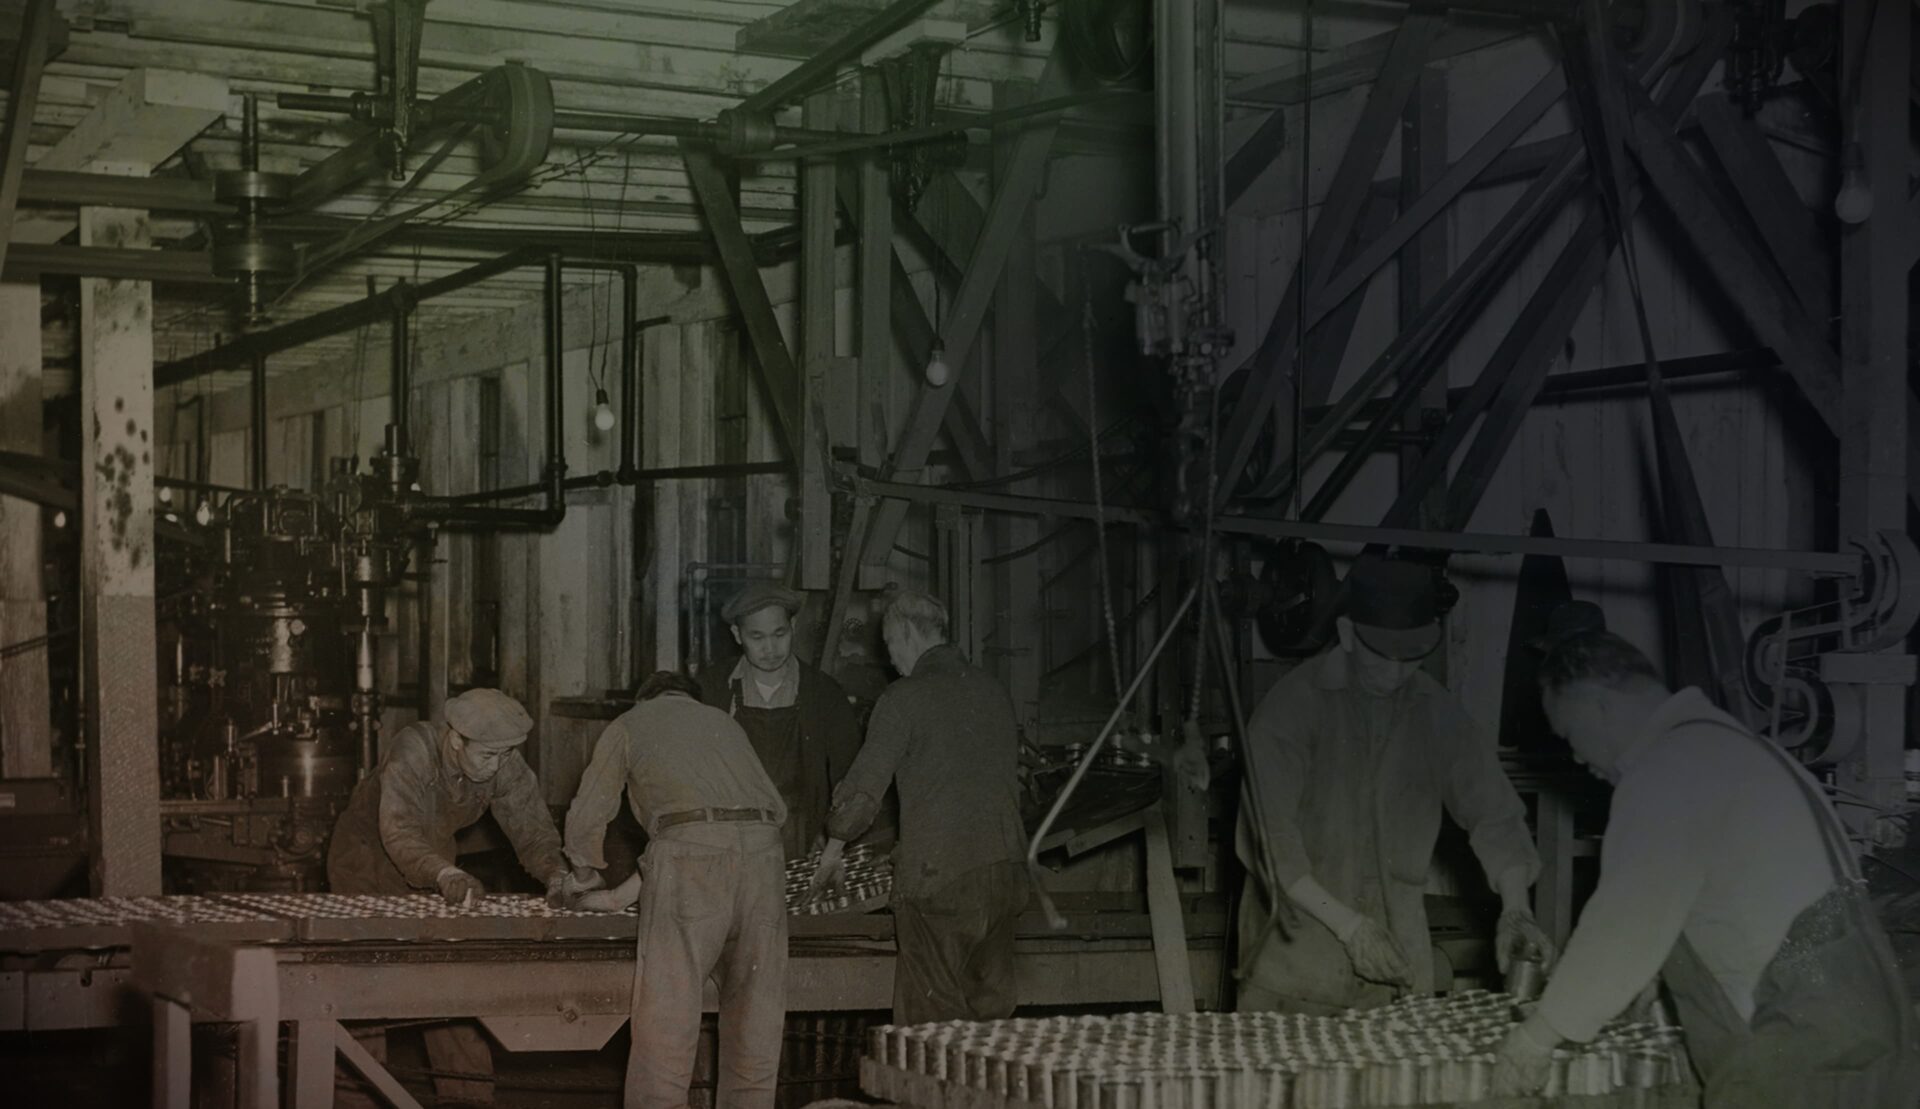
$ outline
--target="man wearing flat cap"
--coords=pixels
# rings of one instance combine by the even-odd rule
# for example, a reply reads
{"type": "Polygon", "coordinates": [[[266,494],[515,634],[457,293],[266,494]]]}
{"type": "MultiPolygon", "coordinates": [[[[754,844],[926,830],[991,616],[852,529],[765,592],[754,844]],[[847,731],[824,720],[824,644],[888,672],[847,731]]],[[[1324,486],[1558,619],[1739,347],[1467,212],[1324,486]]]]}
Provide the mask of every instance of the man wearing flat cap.
{"type": "Polygon", "coordinates": [[[1495,950],[1501,970],[1519,952],[1550,958],[1549,942],[1533,918],[1527,893],[1540,869],[1521,802],[1499,765],[1492,737],[1481,733],[1455,698],[1419,666],[1441,641],[1437,572],[1425,564],[1364,553],[1348,574],[1337,642],[1291,671],[1267,694],[1250,721],[1249,758],[1255,761],[1262,797],[1241,806],[1236,847],[1249,872],[1240,915],[1241,1009],[1323,1014],[1384,1004],[1406,991],[1429,992],[1435,987],[1423,893],[1443,810],[1465,829],[1490,883],[1503,899],[1495,950]],[[1271,925],[1275,912],[1292,926],[1271,925]]]}
{"type": "Polygon", "coordinates": [[[731,598],[721,612],[742,652],[740,659],[706,668],[701,675],[701,700],[730,714],[747,734],[754,751],[789,808],[782,835],[787,858],[803,857],[822,840],[833,784],[845,775],[860,747],[859,724],[845,691],[831,676],[801,660],[793,651],[793,619],[804,602],[804,595],[774,582],[750,584],[731,598]]]}
{"type": "MultiPolygon", "coordinates": [[[[558,902],[571,892],[572,880],[561,849],[561,838],[533,772],[519,752],[533,724],[520,702],[496,689],[473,689],[446,701],[444,723],[418,722],[399,730],[388,743],[380,767],[359,783],[334,829],[328,852],[328,880],[332,893],[394,895],[436,890],[449,905],[471,904],[485,897],[483,885],[455,862],[455,834],[491,811],[528,873],[545,884],[550,901],[558,902]]],[[[455,1026],[426,1032],[426,1045],[435,1070],[488,1073],[492,1069],[489,1048],[474,1028],[455,1026]]],[[[491,1082],[435,1079],[443,1103],[490,1101],[491,1082]]]]}

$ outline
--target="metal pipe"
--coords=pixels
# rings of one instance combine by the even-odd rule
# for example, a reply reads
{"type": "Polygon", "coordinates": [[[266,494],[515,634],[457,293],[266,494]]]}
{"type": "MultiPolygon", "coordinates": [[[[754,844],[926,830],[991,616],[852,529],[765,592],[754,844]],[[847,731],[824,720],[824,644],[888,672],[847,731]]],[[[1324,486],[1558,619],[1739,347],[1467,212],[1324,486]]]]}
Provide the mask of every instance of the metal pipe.
{"type": "Polygon", "coordinates": [[[267,440],[266,355],[256,355],[252,361],[250,383],[251,417],[250,435],[251,489],[266,490],[267,440]]]}
{"type": "Polygon", "coordinates": [[[561,254],[551,252],[545,260],[545,330],[547,367],[545,420],[547,440],[547,461],[543,477],[546,483],[547,511],[555,515],[555,524],[565,511],[564,405],[563,263],[561,254]]]}
{"type": "MultiPolygon", "coordinates": [[[[1184,616],[1198,595],[1201,583],[1196,583],[1187,592],[1177,609],[1167,621],[1163,631],[1104,724],[1030,839],[1027,861],[1030,870],[1039,870],[1038,856],[1043,844],[1065,805],[1086,775],[1172,637],[1182,627],[1184,616]]],[[[1060,915],[1041,885],[1036,882],[1035,887],[1050,925],[1057,930],[1066,927],[1065,918],[1060,915]]]]}
{"type": "Polygon", "coordinates": [[[619,270],[622,286],[621,321],[621,375],[619,421],[620,442],[616,472],[623,480],[629,477],[637,464],[636,456],[638,436],[634,411],[637,401],[640,331],[638,319],[638,271],[636,266],[624,265],[619,270]]]}
{"type": "Polygon", "coordinates": [[[758,161],[809,159],[928,141],[973,129],[989,128],[1026,119],[1062,114],[1085,104],[1118,99],[1143,99],[1147,94],[1127,89],[1106,89],[1048,99],[967,118],[905,130],[879,133],[850,138],[838,137],[811,145],[782,147],[746,155],[758,161]]]}
{"type": "MultiPolygon", "coordinates": [[[[637,469],[625,475],[613,470],[603,470],[566,479],[563,484],[567,491],[585,488],[645,484],[661,480],[697,478],[727,478],[747,475],[792,473],[793,464],[782,461],[721,463],[637,469]]],[[[547,491],[547,482],[538,482],[515,486],[430,498],[436,502],[450,506],[473,505],[539,495],[547,491]]]]}
{"type": "Polygon", "coordinates": [[[410,363],[411,357],[410,326],[410,308],[397,305],[390,322],[390,380],[389,389],[390,411],[389,421],[394,430],[394,454],[404,456],[410,454],[410,363]]]}
{"type": "Polygon", "coordinates": [[[416,287],[402,281],[383,292],[284,325],[248,334],[215,348],[155,366],[155,388],[175,385],[223,368],[245,364],[254,356],[276,353],[390,318],[396,311],[412,309],[414,304],[456,291],[508,271],[531,264],[543,253],[528,246],[416,287]]]}
{"type": "MultiPolygon", "coordinates": [[[[1227,533],[1364,545],[1375,544],[1444,551],[1510,554],[1533,554],[1671,564],[1796,570],[1815,574],[1852,576],[1861,573],[1861,557],[1849,553],[1653,543],[1612,540],[1479,534],[1222,515],[1214,517],[1215,530],[1227,533]]],[[[992,511],[1095,519],[1093,507],[1074,500],[984,493],[861,478],[854,481],[855,493],[926,503],[950,503],[992,511]]],[[[1170,515],[1158,509],[1108,504],[1104,510],[1107,521],[1147,527],[1176,527],[1170,515]]]]}

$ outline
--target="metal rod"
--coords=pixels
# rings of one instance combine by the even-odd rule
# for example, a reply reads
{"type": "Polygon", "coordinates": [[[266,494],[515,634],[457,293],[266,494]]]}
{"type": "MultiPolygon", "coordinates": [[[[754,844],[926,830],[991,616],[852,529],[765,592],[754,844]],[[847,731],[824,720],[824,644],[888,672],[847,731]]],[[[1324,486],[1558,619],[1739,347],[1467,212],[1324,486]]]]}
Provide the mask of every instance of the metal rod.
{"type": "MultiPolygon", "coordinates": [[[[1029,868],[1037,870],[1041,847],[1062,810],[1087,773],[1174,634],[1181,628],[1184,616],[1198,595],[1201,583],[1197,582],[1187,592],[1174,614],[1169,618],[1159,638],[1142,663],[1093,742],[1089,745],[1081,760],[1030,838],[1027,860],[1029,868]]],[[[1051,926],[1061,930],[1067,923],[1046,895],[1043,888],[1036,883],[1035,890],[1041,894],[1042,905],[1051,926]]]]}
{"type": "Polygon", "coordinates": [[[401,307],[392,314],[390,326],[390,422],[397,432],[396,454],[405,455],[410,452],[410,364],[411,354],[410,331],[410,312],[401,307]]]}
{"type": "MultiPolygon", "coordinates": [[[[1861,565],[1859,556],[1846,553],[1715,546],[1711,547],[1578,538],[1515,536],[1377,527],[1223,515],[1215,517],[1214,528],[1228,533],[1362,545],[1376,544],[1447,551],[1504,554],[1533,554],[1680,565],[1744,566],[1832,575],[1858,575],[1861,565]]],[[[950,503],[992,511],[1095,519],[1093,507],[1072,500],[982,493],[862,478],[855,481],[855,493],[926,503],[950,503]]],[[[1104,512],[1108,521],[1147,527],[1176,527],[1170,515],[1157,509],[1109,504],[1104,512]]]]}
{"type": "Polygon", "coordinates": [[[251,487],[256,490],[266,490],[267,442],[266,355],[258,355],[252,360],[250,384],[251,418],[250,437],[251,487]]]}
{"type": "MultiPolygon", "coordinates": [[[[793,464],[783,461],[721,463],[636,469],[624,475],[614,470],[604,470],[565,479],[562,486],[567,490],[618,485],[639,485],[661,480],[696,478],[722,478],[748,475],[792,473],[793,464]]],[[[450,505],[475,505],[539,495],[547,491],[547,482],[538,482],[433,498],[438,503],[450,505]]]]}
{"type": "Polygon", "coordinates": [[[923,142],[970,130],[990,128],[1025,119],[1062,114],[1085,104],[1118,99],[1141,99],[1148,94],[1126,89],[1107,89],[1059,97],[975,116],[911,129],[835,139],[810,145],[783,147],[756,153],[750,156],[758,161],[808,159],[923,142]]]}
{"type": "Polygon", "coordinates": [[[563,260],[559,253],[548,254],[545,264],[545,332],[547,367],[545,420],[547,440],[547,463],[543,475],[547,488],[547,510],[557,516],[565,512],[564,405],[563,363],[564,359],[563,317],[564,313],[563,260]]]}

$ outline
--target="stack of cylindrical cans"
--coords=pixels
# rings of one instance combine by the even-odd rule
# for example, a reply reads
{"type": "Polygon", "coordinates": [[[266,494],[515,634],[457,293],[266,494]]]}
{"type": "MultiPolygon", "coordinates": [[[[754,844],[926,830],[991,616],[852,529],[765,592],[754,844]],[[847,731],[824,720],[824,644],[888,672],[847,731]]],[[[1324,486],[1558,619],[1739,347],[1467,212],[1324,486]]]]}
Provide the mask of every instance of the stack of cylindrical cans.
{"type": "MultiPolygon", "coordinates": [[[[1223,1109],[1348,1109],[1470,1102],[1487,1097],[1496,1048],[1511,1025],[1511,997],[1475,991],[1453,995],[1412,999],[1379,1009],[1324,1018],[1265,1013],[1128,1014],[876,1027],[868,1035],[868,1093],[910,1101],[933,1086],[964,1089],[1010,1109],[1223,1109]]],[[[1673,1085],[1683,1072],[1676,1029],[1618,1020],[1591,1043],[1555,1052],[1548,1095],[1596,1094],[1673,1085]]]]}

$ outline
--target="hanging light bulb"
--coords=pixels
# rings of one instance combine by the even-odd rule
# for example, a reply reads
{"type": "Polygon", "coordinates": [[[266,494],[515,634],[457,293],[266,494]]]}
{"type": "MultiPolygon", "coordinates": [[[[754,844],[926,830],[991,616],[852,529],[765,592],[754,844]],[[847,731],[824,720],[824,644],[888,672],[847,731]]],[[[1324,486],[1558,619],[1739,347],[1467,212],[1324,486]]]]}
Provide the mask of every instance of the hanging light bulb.
{"type": "Polygon", "coordinates": [[[928,384],[936,388],[945,386],[950,378],[951,372],[943,345],[936,342],[930,352],[929,359],[925,369],[925,376],[928,384]]]}
{"type": "Polygon", "coordinates": [[[53,524],[56,529],[64,529],[67,525],[67,515],[63,510],[57,511],[53,519],[53,524]]]}
{"type": "Polygon", "coordinates": [[[1859,143],[1850,141],[1843,149],[1841,155],[1841,182],[1834,201],[1834,210],[1837,217],[1848,225],[1862,224],[1872,216],[1874,206],[1872,193],[1865,170],[1864,153],[1859,143]]]}
{"type": "Polygon", "coordinates": [[[164,486],[160,486],[157,490],[157,498],[160,503],[166,505],[170,505],[173,500],[173,492],[171,488],[164,486]]]}
{"type": "Polygon", "coordinates": [[[605,388],[597,388],[595,395],[595,405],[593,419],[595,427],[602,432],[610,431],[615,427],[616,417],[605,388]]]}
{"type": "Polygon", "coordinates": [[[206,526],[211,522],[213,513],[209,502],[203,497],[195,508],[194,516],[195,522],[201,526],[206,526]]]}

